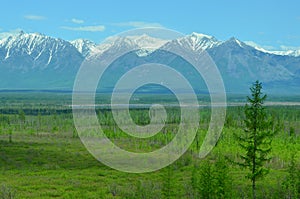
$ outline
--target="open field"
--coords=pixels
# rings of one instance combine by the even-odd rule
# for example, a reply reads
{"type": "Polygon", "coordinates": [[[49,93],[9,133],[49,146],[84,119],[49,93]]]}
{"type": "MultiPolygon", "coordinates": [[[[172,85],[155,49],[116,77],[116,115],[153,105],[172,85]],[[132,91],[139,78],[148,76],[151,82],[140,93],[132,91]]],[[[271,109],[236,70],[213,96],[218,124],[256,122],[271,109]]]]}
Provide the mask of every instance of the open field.
{"type": "MultiPolygon", "coordinates": [[[[231,100],[228,107],[225,125],[221,137],[213,151],[204,159],[198,159],[198,152],[207,130],[210,118],[210,109],[206,107],[199,107],[200,124],[195,141],[184,155],[170,166],[155,172],[140,174],[133,174],[121,172],[110,168],[97,161],[86,149],[81,142],[74,127],[70,105],[71,99],[69,95],[58,93],[22,93],[0,93],[0,198],[9,198],[9,193],[15,198],[200,198],[204,191],[198,186],[206,186],[208,190],[215,190],[209,198],[216,198],[224,190],[223,198],[251,198],[250,181],[245,178],[247,171],[229,162],[228,160],[239,160],[240,147],[232,134],[241,133],[244,127],[243,121],[244,117],[243,107],[231,100]],[[222,177],[224,185],[217,185],[208,179],[219,179],[222,177]]],[[[264,179],[258,180],[258,198],[284,198],[288,196],[290,187],[286,185],[288,181],[291,160],[293,155],[296,162],[293,173],[300,175],[300,105],[296,100],[291,102],[275,102],[266,107],[267,112],[275,121],[274,127],[279,129],[272,143],[271,160],[267,162],[267,166],[270,170],[268,175],[264,179]]],[[[164,146],[173,138],[180,120],[178,108],[174,107],[167,108],[168,118],[166,125],[160,133],[149,139],[136,139],[132,138],[120,130],[115,123],[109,108],[97,108],[98,120],[107,136],[119,146],[127,150],[143,152],[150,151],[164,146]]],[[[142,125],[149,124],[148,108],[136,108],[130,111],[134,122],[142,125]]],[[[107,99],[103,98],[102,103],[107,103],[107,99]]],[[[161,101],[168,102],[169,99],[161,101]]]]}

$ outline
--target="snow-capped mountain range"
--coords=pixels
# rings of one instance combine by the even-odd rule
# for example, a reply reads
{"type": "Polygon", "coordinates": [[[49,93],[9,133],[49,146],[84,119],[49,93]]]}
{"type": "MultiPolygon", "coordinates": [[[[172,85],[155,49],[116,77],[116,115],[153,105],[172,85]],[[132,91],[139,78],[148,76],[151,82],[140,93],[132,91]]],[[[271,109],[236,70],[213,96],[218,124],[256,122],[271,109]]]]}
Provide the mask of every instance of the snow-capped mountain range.
{"type": "Polygon", "coordinates": [[[254,42],[246,42],[248,46],[249,45],[253,47],[257,50],[267,53],[272,54],[286,56],[292,56],[296,57],[300,56],[300,49],[298,50],[280,50],[282,51],[275,50],[271,51],[273,50],[267,50],[262,47],[258,46],[259,45],[252,43],[254,42]]]}
{"type": "Polygon", "coordinates": [[[77,48],[67,41],[60,39],[54,38],[38,33],[33,33],[29,34],[21,31],[19,34],[13,35],[6,38],[0,40],[0,65],[2,69],[6,66],[8,70],[19,69],[24,72],[35,68],[44,69],[48,66],[54,65],[56,70],[58,68],[62,59],[66,57],[64,65],[72,64],[70,58],[74,58],[77,62],[79,60],[75,57],[80,57],[81,55],[77,48]]]}
{"type": "Polygon", "coordinates": [[[281,90],[300,93],[300,50],[278,51],[269,51],[259,47],[247,44],[235,38],[231,38],[226,41],[220,41],[213,37],[205,34],[195,33],[173,40],[165,40],[144,35],[120,37],[120,36],[108,38],[105,42],[98,44],[85,39],[79,39],[72,41],[67,41],[62,39],[54,38],[38,33],[27,33],[21,32],[0,40],[0,89],[66,89],[71,89],[77,72],[82,62],[86,57],[110,51],[112,52],[117,49],[126,47],[140,49],[135,54],[124,60],[120,65],[128,66],[128,63],[143,63],[146,59],[158,60],[157,56],[154,52],[167,46],[179,45],[194,52],[199,52],[206,50],[215,62],[219,69],[223,77],[228,92],[239,92],[249,86],[250,82],[254,81],[258,79],[264,82],[270,90],[276,92],[281,90]]]}
{"type": "MultiPolygon", "coordinates": [[[[103,52],[108,49],[113,45],[117,43],[121,43],[125,42],[131,46],[137,45],[139,47],[147,46],[149,50],[152,49],[152,51],[157,49],[161,47],[167,43],[171,40],[165,40],[148,36],[148,35],[144,34],[139,36],[132,36],[120,37],[116,36],[108,38],[105,43],[97,44],[91,41],[83,39],[78,39],[70,42],[75,46],[81,54],[82,53],[85,57],[91,53],[99,53],[103,52]]],[[[215,37],[204,34],[194,32],[189,35],[175,40],[172,42],[176,42],[180,45],[191,48],[194,51],[198,51],[207,50],[215,47],[227,41],[218,41],[215,37]]],[[[277,50],[271,51],[250,43],[245,42],[245,43],[235,38],[234,37],[235,42],[241,46],[246,45],[253,47],[257,50],[266,53],[277,55],[288,56],[292,56],[296,57],[300,56],[300,50],[285,50],[279,51],[277,50]]]]}

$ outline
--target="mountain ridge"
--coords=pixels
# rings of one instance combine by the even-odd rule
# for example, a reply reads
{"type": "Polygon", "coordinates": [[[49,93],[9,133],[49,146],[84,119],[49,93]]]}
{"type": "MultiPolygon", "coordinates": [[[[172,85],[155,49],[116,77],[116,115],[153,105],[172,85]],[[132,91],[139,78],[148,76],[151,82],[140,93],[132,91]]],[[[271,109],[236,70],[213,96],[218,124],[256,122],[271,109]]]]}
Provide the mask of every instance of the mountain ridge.
{"type": "MultiPolygon", "coordinates": [[[[107,51],[125,47],[128,48],[141,49],[129,58],[137,60],[142,63],[150,57],[152,53],[167,45],[173,46],[179,45],[198,53],[205,49],[215,62],[221,73],[228,92],[239,92],[249,86],[252,81],[259,79],[265,83],[276,92],[294,92],[300,91],[300,56],[287,54],[271,53],[265,50],[260,50],[256,47],[248,44],[233,37],[225,41],[219,41],[215,37],[199,33],[194,32],[189,35],[173,40],[164,40],[146,35],[119,37],[110,37],[105,42],[98,44],[85,39],[79,39],[71,41],[51,37],[38,33],[28,33],[20,32],[19,34],[7,37],[0,40],[0,78],[0,89],[3,88],[65,88],[71,89],[77,72],[82,62],[85,58],[95,54],[102,54],[107,51]],[[277,89],[273,85],[282,85],[283,88],[277,89]]],[[[125,59],[120,65],[127,63],[133,64],[135,60],[125,59]]]]}
{"type": "MultiPolygon", "coordinates": [[[[286,56],[292,56],[296,57],[300,56],[300,49],[294,50],[296,49],[276,50],[267,50],[263,48],[252,42],[247,41],[247,42],[240,41],[240,40],[234,37],[232,37],[224,41],[219,40],[213,36],[195,32],[192,32],[192,33],[181,38],[178,39],[181,40],[189,38],[187,37],[196,38],[205,38],[214,41],[213,43],[215,43],[219,44],[233,39],[243,43],[248,46],[250,46],[261,52],[272,54],[286,56]]],[[[120,38],[119,36],[113,36],[109,37],[105,40],[99,43],[95,43],[94,41],[88,39],[80,38],[75,39],[70,41],[62,39],[49,36],[46,35],[38,32],[30,33],[25,33],[25,32],[21,30],[19,32],[3,38],[0,38],[0,48],[4,40],[10,37],[15,37],[19,35],[37,35],[58,40],[60,40],[68,42],[78,49],[78,51],[84,55],[88,55],[90,53],[87,53],[83,52],[81,48],[86,46],[84,45],[90,46],[90,48],[93,48],[101,46],[105,41],[111,41],[120,38]],[[77,42],[81,42],[86,44],[80,44],[77,42]]],[[[171,40],[166,40],[157,38],[144,34],[145,35],[133,36],[126,36],[127,40],[128,39],[132,38],[134,40],[135,38],[148,37],[154,39],[160,40],[162,42],[167,42],[171,40]]],[[[213,47],[213,45],[208,47],[209,48],[213,47]]]]}

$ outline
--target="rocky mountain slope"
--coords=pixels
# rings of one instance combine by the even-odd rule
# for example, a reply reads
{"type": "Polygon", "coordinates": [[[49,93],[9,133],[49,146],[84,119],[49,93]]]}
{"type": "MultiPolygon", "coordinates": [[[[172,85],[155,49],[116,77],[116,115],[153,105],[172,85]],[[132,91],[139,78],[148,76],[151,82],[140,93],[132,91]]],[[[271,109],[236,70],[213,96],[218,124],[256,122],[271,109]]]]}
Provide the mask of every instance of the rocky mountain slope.
{"type": "MultiPolygon", "coordinates": [[[[86,57],[97,54],[102,54],[106,52],[113,52],[121,48],[133,48],[138,50],[120,59],[106,75],[107,79],[112,79],[110,75],[116,78],[120,76],[122,72],[126,72],[125,68],[129,69],[139,64],[151,62],[169,64],[181,70],[183,74],[190,75],[190,68],[186,66],[179,58],[173,59],[171,55],[164,56],[159,52],[167,46],[171,47],[178,45],[197,53],[206,50],[215,62],[221,73],[224,81],[227,92],[236,93],[241,93],[245,91],[254,80],[258,79],[264,83],[268,92],[277,93],[296,94],[300,92],[300,55],[299,51],[273,52],[249,45],[235,38],[231,38],[226,41],[220,41],[212,36],[197,33],[193,33],[184,37],[173,40],[165,40],[151,37],[147,35],[119,37],[111,37],[104,43],[98,45],[88,40],[80,39],[73,41],[66,41],[62,39],[54,38],[38,33],[27,33],[22,32],[0,40],[0,89],[52,89],[71,90],[77,72],[82,62],[86,57]],[[141,48],[141,46],[146,46],[149,48],[141,48]]],[[[195,85],[197,84],[196,80],[192,80],[195,85]]],[[[113,86],[108,84],[108,87],[113,86]]]]}

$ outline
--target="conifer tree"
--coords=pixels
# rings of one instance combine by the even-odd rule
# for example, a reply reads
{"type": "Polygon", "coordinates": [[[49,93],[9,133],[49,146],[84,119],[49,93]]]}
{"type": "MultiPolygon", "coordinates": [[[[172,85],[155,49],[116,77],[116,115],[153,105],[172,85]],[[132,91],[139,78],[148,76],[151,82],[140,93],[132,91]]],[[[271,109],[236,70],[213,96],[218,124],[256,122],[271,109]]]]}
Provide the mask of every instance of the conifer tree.
{"type": "Polygon", "coordinates": [[[260,178],[264,177],[268,172],[264,165],[267,160],[269,160],[268,154],[269,154],[271,150],[271,146],[272,138],[274,134],[271,130],[272,125],[272,121],[268,118],[263,104],[267,96],[261,92],[262,87],[262,83],[256,81],[250,89],[252,95],[247,97],[248,102],[245,106],[245,115],[246,117],[244,121],[245,125],[244,134],[237,136],[240,145],[244,152],[241,156],[242,161],[237,163],[241,166],[249,170],[249,172],[246,177],[251,180],[252,184],[252,197],[255,199],[256,197],[256,181],[260,178]]]}

